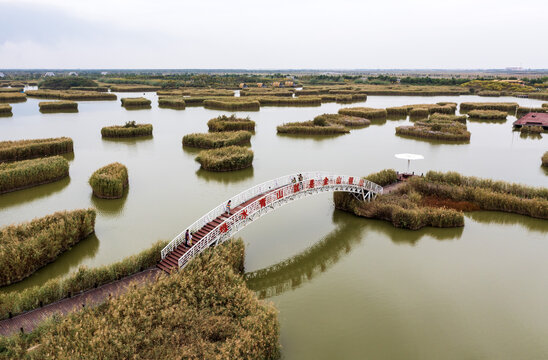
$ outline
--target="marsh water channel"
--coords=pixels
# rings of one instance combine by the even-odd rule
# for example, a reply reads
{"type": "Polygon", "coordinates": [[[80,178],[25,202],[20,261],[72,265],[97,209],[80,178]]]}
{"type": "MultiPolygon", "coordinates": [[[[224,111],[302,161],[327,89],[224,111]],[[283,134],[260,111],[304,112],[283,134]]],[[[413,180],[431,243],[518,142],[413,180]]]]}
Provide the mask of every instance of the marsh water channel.
{"type": "MultiPolygon", "coordinates": [[[[239,233],[246,243],[246,272],[263,271],[249,283],[260,296],[273,302],[280,311],[282,353],[284,359],[548,359],[548,221],[501,213],[481,212],[466,214],[465,228],[410,231],[396,229],[384,221],[362,219],[334,210],[331,194],[323,194],[290,204],[252,224],[239,233]]],[[[145,94],[154,101],[152,109],[129,111],[120,106],[120,101],[79,101],[79,113],[40,114],[37,99],[12,105],[14,117],[0,119],[0,140],[24,139],[67,136],[74,140],[74,155],[70,157],[70,179],[0,196],[0,225],[23,222],[61,210],[91,207],[97,208],[96,233],[24,281],[0,290],[18,291],[53,278],[65,276],[83,265],[90,267],[109,264],[145,249],[159,239],[171,239],[202,215],[235,194],[261,182],[292,173],[320,170],[359,176],[387,168],[406,170],[407,162],[394,158],[395,153],[410,152],[424,155],[424,160],[411,163],[411,170],[420,173],[432,169],[548,187],[548,173],[540,167],[540,157],[548,148],[548,135],[524,138],[512,130],[513,116],[505,122],[467,122],[472,135],[470,143],[450,144],[396,137],[394,128],[410,120],[389,120],[337,137],[277,136],[275,127],[285,122],[309,120],[322,113],[333,113],[343,106],[384,107],[444,101],[512,101],[524,106],[540,106],[541,101],[512,98],[483,98],[472,96],[402,97],[370,96],[366,102],[347,105],[331,103],[316,107],[263,107],[258,112],[236,112],[241,116],[249,116],[257,123],[251,146],[255,156],[252,169],[225,173],[202,172],[194,159],[197,152],[182,147],[181,140],[184,134],[207,131],[206,121],[225,112],[192,107],[180,111],[158,108],[155,93],[145,94]],[[128,166],[129,190],[122,200],[100,200],[92,197],[88,177],[99,167],[117,161],[128,166]],[[154,137],[128,140],[102,140],[100,127],[131,121],[154,124],[154,137]]],[[[143,95],[123,93],[118,98],[143,95]]]]}

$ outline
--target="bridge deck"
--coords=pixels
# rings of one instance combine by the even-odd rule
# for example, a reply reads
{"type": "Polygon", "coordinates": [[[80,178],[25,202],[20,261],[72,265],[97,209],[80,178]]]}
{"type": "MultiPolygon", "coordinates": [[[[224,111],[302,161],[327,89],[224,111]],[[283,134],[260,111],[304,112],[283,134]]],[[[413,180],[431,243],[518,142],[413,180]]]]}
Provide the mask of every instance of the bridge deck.
{"type": "MultiPolygon", "coordinates": [[[[224,213],[212,221],[203,226],[202,228],[195,232],[192,237],[192,245],[181,244],[177,247],[157,265],[158,268],[168,273],[178,269],[178,259],[186,253],[191,247],[193,245],[231,216],[225,213],[224,213]]],[[[251,203],[280,188],[275,188],[254,197],[241,204],[236,207],[231,209],[231,214],[234,214],[251,203]]]]}

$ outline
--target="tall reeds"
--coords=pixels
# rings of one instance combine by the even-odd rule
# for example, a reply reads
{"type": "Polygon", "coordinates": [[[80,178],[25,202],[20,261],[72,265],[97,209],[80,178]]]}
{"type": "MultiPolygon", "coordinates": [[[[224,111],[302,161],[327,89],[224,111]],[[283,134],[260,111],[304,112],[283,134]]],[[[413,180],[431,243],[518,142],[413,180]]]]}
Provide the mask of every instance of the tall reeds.
{"type": "Polygon", "coordinates": [[[490,110],[472,110],[468,112],[468,116],[473,119],[488,120],[506,120],[508,113],[504,111],[490,110]]]}
{"type": "Polygon", "coordinates": [[[519,107],[517,108],[516,117],[518,117],[519,118],[531,112],[536,113],[548,113],[548,108],[546,107],[519,107]]]}
{"type": "Polygon", "coordinates": [[[252,135],[249,131],[242,130],[240,131],[214,132],[212,133],[197,133],[185,135],[182,140],[183,146],[208,149],[215,148],[219,148],[234,145],[241,145],[249,143],[252,135]]]}
{"type": "Polygon", "coordinates": [[[152,136],[153,128],[152,124],[135,124],[135,122],[129,122],[122,126],[114,126],[104,127],[101,129],[101,133],[102,137],[107,138],[126,138],[131,137],[152,136]]]}
{"type": "Polygon", "coordinates": [[[147,99],[143,97],[137,97],[133,98],[121,98],[121,105],[127,109],[128,108],[150,108],[151,106],[151,100],[147,99]]]}
{"type": "Polygon", "coordinates": [[[397,182],[398,178],[397,173],[395,170],[391,169],[385,169],[378,172],[367,175],[365,178],[366,179],[376,184],[384,187],[385,186],[393,184],[397,182]]]}
{"type": "Polygon", "coordinates": [[[92,91],[61,90],[27,90],[26,93],[27,96],[32,97],[48,99],[73,100],[74,101],[99,100],[116,100],[117,98],[116,94],[104,92],[92,91]]]}
{"type": "Polygon", "coordinates": [[[248,100],[235,98],[228,100],[203,100],[203,107],[210,109],[222,110],[233,111],[258,111],[260,108],[260,102],[256,100],[248,100]]]}
{"type": "Polygon", "coordinates": [[[73,152],[73,142],[72,138],[63,137],[59,138],[33,139],[29,140],[7,141],[0,142],[0,162],[9,161],[15,161],[35,158],[73,152]]]}
{"type": "Polygon", "coordinates": [[[78,112],[78,103],[73,101],[59,100],[61,101],[56,101],[40,102],[39,105],[40,112],[46,113],[67,112],[78,112]]]}
{"type": "Polygon", "coordinates": [[[321,98],[312,96],[302,96],[297,98],[287,97],[257,97],[256,100],[258,100],[261,106],[321,106],[321,98]]]}
{"type": "Polygon", "coordinates": [[[196,161],[199,162],[202,168],[209,171],[217,171],[221,172],[239,170],[252,166],[254,155],[253,151],[245,147],[239,146],[228,146],[220,148],[201,151],[196,158],[196,161]]]}
{"type": "Polygon", "coordinates": [[[0,117],[3,117],[12,116],[12,107],[8,104],[0,104],[0,117]]]}
{"type": "Polygon", "coordinates": [[[306,121],[304,122],[295,122],[285,123],[277,127],[277,132],[280,134],[291,134],[314,135],[333,135],[349,133],[351,131],[346,127],[341,125],[328,123],[324,125],[318,125],[313,121],[306,121]]]}
{"type": "Polygon", "coordinates": [[[207,124],[210,132],[237,131],[242,130],[251,131],[255,131],[255,122],[249,119],[249,117],[245,118],[238,118],[234,114],[230,116],[222,115],[216,118],[209,120],[207,124]]]}
{"type": "Polygon", "coordinates": [[[115,199],[123,197],[124,190],[128,185],[128,173],[127,169],[123,164],[117,163],[113,163],[96,170],[89,179],[89,184],[91,185],[94,195],[100,198],[107,199],[115,199]]]}
{"type": "Polygon", "coordinates": [[[17,225],[6,226],[0,229],[0,274],[0,286],[7,285],[21,280],[29,276],[40,268],[53,261],[62,253],[68,250],[74,245],[94,232],[95,216],[95,209],[80,210],[60,212],[41,218],[34,219],[30,222],[17,225]]]}
{"type": "Polygon", "coordinates": [[[0,103],[14,103],[27,101],[26,100],[27,95],[25,93],[13,92],[1,92],[0,95],[0,103]]]}
{"type": "Polygon", "coordinates": [[[69,175],[69,165],[67,160],[60,156],[54,156],[52,157],[20,161],[9,163],[0,163],[0,194],[23,189],[59,180],[69,175]]]}
{"type": "Polygon", "coordinates": [[[546,152],[545,152],[541,159],[541,162],[542,166],[547,167],[548,167],[548,151],[546,152]]]}
{"type": "Polygon", "coordinates": [[[386,109],[379,109],[363,107],[356,107],[352,108],[343,108],[339,109],[338,113],[343,115],[347,115],[365,118],[371,120],[381,120],[387,118],[387,113],[386,109]]]}
{"type": "Polygon", "coordinates": [[[168,97],[159,97],[158,102],[159,107],[175,109],[180,110],[182,110],[186,108],[186,103],[183,97],[174,97],[170,96],[168,97]]]}
{"type": "Polygon", "coordinates": [[[468,112],[472,110],[492,110],[505,111],[512,114],[514,113],[518,107],[518,103],[502,102],[488,102],[484,103],[480,102],[464,102],[460,104],[460,113],[464,113],[468,112]]]}
{"type": "Polygon", "coordinates": [[[466,125],[458,122],[453,122],[434,120],[429,120],[425,121],[418,121],[412,126],[402,126],[396,127],[396,134],[417,138],[420,138],[449,141],[469,141],[471,134],[467,129],[466,125]]]}
{"type": "Polygon", "coordinates": [[[322,121],[328,123],[340,125],[348,127],[362,127],[367,126],[371,124],[370,120],[364,118],[346,115],[338,114],[323,114],[315,117],[313,122],[322,121]]]}
{"type": "Polygon", "coordinates": [[[160,90],[161,88],[156,86],[140,85],[110,85],[110,87],[111,91],[116,92],[154,92],[160,90]]]}
{"type": "Polygon", "coordinates": [[[429,120],[436,121],[446,121],[453,122],[451,121],[459,122],[465,124],[467,120],[467,116],[465,115],[452,115],[446,114],[434,113],[429,116],[429,120]]]}

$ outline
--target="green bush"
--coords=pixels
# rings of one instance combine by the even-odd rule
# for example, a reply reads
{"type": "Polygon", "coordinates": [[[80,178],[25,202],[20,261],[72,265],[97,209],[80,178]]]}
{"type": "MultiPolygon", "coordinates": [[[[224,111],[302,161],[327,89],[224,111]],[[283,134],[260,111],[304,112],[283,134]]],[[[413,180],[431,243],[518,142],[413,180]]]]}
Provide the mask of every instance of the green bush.
{"type": "Polygon", "coordinates": [[[6,226],[0,229],[0,274],[0,287],[22,280],[47,264],[53,261],[62,253],[94,232],[95,217],[96,215],[93,209],[81,210],[60,212],[41,218],[35,219],[30,222],[17,225],[6,226]]]}
{"type": "Polygon", "coordinates": [[[38,308],[40,304],[46,305],[74,295],[80,292],[88,290],[120,279],[127,276],[134,274],[156,265],[161,259],[161,250],[167,245],[168,241],[158,241],[149,248],[137,254],[126,258],[121,261],[112,264],[94,268],[90,268],[83,266],[79,267],[77,271],[65,278],[59,279],[52,279],[38,286],[27,288],[21,291],[17,291],[0,293],[0,319],[4,319],[8,318],[11,312],[12,317],[18,314],[38,308]]]}
{"type": "Polygon", "coordinates": [[[72,138],[62,137],[60,138],[32,139],[32,140],[4,141],[0,142],[0,162],[5,161],[14,161],[61,154],[66,153],[73,152],[73,142],[72,138]]]}
{"type": "Polygon", "coordinates": [[[182,140],[182,145],[192,147],[208,149],[215,148],[219,148],[234,145],[240,145],[249,143],[252,135],[249,131],[242,130],[240,131],[216,132],[210,133],[197,133],[185,135],[182,140]]]}
{"type": "Polygon", "coordinates": [[[78,103],[71,101],[63,100],[59,101],[39,102],[39,108],[41,112],[50,112],[48,113],[57,112],[68,112],[66,111],[74,112],[78,112],[78,103]]]}
{"type": "Polygon", "coordinates": [[[56,181],[69,175],[69,165],[67,160],[60,156],[54,156],[52,157],[19,161],[11,163],[0,163],[0,194],[56,181]]]}
{"type": "Polygon", "coordinates": [[[94,88],[99,87],[97,83],[91,79],[86,78],[82,77],[74,77],[70,76],[68,77],[49,77],[39,82],[38,87],[44,89],[67,90],[73,87],[79,87],[94,88]]]}
{"type": "Polygon", "coordinates": [[[101,133],[102,137],[111,138],[133,137],[146,136],[152,136],[153,128],[152,124],[135,124],[132,126],[127,126],[127,124],[123,126],[114,126],[104,127],[101,129],[101,133]]]}
{"type": "Polygon", "coordinates": [[[251,131],[255,131],[255,122],[250,120],[249,117],[245,118],[238,118],[234,115],[228,116],[222,115],[208,121],[207,126],[208,124],[209,131],[213,132],[236,131],[244,130],[251,131]]]}
{"type": "MultiPolygon", "coordinates": [[[[36,344],[40,344],[31,354],[36,359],[58,359],[63,358],[86,359],[98,357],[106,359],[126,359],[138,357],[144,359],[172,358],[193,359],[273,359],[279,358],[279,325],[274,307],[259,301],[252,291],[247,288],[242,275],[233,268],[234,263],[226,260],[243,254],[243,243],[230,241],[217,247],[207,250],[187,265],[184,270],[169,276],[163,276],[151,285],[134,289],[97,307],[88,308],[57,321],[53,320],[30,336],[20,336],[10,341],[6,339],[1,343],[8,357],[17,358],[27,356],[27,349],[36,344]],[[104,337],[97,334],[109,334],[104,337]]],[[[235,260],[238,265],[243,260],[235,260]]]]}
{"type": "Polygon", "coordinates": [[[89,179],[89,183],[93,190],[93,194],[99,198],[110,199],[122,198],[124,190],[128,185],[128,175],[127,168],[123,165],[119,163],[112,163],[101,168],[95,171],[89,179]]]}
{"type": "Polygon", "coordinates": [[[385,169],[375,173],[369,174],[369,175],[365,177],[365,179],[383,187],[397,182],[398,179],[396,170],[391,169],[385,169]]]}
{"type": "Polygon", "coordinates": [[[253,151],[247,148],[239,146],[229,146],[216,149],[206,150],[200,152],[196,159],[201,165],[203,169],[211,171],[230,171],[243,169],[252,166],[254,156],[253,151]]]}

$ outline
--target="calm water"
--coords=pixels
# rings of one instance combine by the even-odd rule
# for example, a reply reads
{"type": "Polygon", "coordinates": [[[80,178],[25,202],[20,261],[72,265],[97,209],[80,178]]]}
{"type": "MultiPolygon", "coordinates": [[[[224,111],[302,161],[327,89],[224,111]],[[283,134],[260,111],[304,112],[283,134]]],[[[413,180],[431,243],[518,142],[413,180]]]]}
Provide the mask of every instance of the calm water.
{"type": "MultiPolygon", "coordinates": [[[[296,202],[254,223],[239,234],[247,244],[246,271],[269,270],[249,284],[279,308],[284,359],[370,359],[533,359],[548,358],[548,285],[548,222],[502,213],[468,213],[464,229],[425,229],[414,232],[394,229],[389,223],[357,218],[334,210],[329,193],[296,202]],[[275,266],[280,262],[293,258],[288,266],[275,266]]],[[[264,107],[258,112],[238,112],[255,120],[257,124],[251,147],[255,153],[254,168],[238,172],[217,174],[201,171],[194,159],[196,152],[181,148],[182,135],[207,131],[206,121],[225,112],[193,107],[180,111],[157,108],[154,94],[146,93],[154,101],[152,110],[127,111],[116,102],[80,102],[78,114],[39,114],[37,99],[13,105],[14,117],[0,119],[0,140],[68,136],[73,138],[75,150],[70,159],[70,179],[0,196],[0,225],[22,222],[60,210],[93,207],[97,209],[96,235],[85,240],[28,279],[1,291],[15,291],[72,272],[82,265],[94,266],[112,263],[144,249],[157,239],[171,239],[189,224],[227,198],[258,183],[286,174],[311,170],[323,170],[360,175],[386,168],[405,170],[407,162],[393,158],[395,153],[407,152],[424,154],[425,160],[412,163],[412,171],[446,170],[539,186],[548,186],[548,173],[540,167],[540,157],[548,148],[547,134],[537,138],[523,138],[511,131],[513,116],[504,123],[468,123],[472,136],[470,143],[453,145],[395,137],[394,128],[408,121],[388,121],[332,138],[305,138],[276,135],[276,126],[285,122],[308,120],[319,114],[336,112],[343,104],[325,104],[320,107],[296,108],[264,107]],[[128,166],[130,183],[128,194],[122,200],[100,200],[93,198],[87,180],[94,170],[116,160],[128,166]],[[131,121],[153,123],[155,135],[150,139],[107,141],[100,137],[100,127],[131,121]]],[[[366,103],[349,105],[379,107],[446,101],[513,101],[525,106],[540,106],[541,101],[511,98],[447,97],[370,97],[366,103]]],[[[119,94],[138,97],[143,94],[119,94]]]]}

